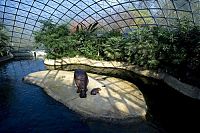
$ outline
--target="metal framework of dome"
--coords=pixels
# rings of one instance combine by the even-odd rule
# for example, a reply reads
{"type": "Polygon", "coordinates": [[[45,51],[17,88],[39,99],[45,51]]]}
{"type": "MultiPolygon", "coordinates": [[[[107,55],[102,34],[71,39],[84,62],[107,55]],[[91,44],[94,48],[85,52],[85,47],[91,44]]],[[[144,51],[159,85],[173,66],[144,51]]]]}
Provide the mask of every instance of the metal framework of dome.
{"type": "Polygon", "coordinates": [[[17,48],[26,48],[31,47],[34,43],[34,36],[33,31],[39,30],[41,26],[40,20],[52,20],[53,23],[58,24],[66,22],[70,22],[70,26],[75,27],[79,23],[83,23],[87,25],[96,21],[98,21],[100,27],[104,30],[119,29],[123,32],[127,32],[135,28],[148,25],[156,26],[161,25],[166,26],[170,26],[175,23],[180,22],[182,18],[186,18],[195,24],[199,24],[200,14],[200,0],[0,0],[0,22],[8,29],[10,38],[11,44],[17,48]]]}

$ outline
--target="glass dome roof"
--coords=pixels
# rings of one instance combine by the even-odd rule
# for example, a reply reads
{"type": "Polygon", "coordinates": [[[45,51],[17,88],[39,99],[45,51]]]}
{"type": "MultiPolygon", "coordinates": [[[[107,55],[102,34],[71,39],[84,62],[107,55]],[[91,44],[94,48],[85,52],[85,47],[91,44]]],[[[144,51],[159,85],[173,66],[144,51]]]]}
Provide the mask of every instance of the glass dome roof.
{"type": "Polygon", "coordinates": [[[100,27],[104,30],[119,29],[123,32],[127,32],[133,29],[148,25],[156,26],[161,25],[166,26],[170,26],[184,18],[189,20],[195,24],[199,24],[200,14],[200,0],[0,0],[0,23],[3,23],[8,30],[10,38],[11,45],[18,49],[24,48],[28,49],[33,47],[34,41],[34,36],[33,31],[38,31],[41,26],[40,20],[52,20],[52,22],[56,24],[60,24],[65,22],[69,22],[70,26],[75,27],[79,23],[83,23],[87,25],[96,21],[98,21],[100,27]]]}

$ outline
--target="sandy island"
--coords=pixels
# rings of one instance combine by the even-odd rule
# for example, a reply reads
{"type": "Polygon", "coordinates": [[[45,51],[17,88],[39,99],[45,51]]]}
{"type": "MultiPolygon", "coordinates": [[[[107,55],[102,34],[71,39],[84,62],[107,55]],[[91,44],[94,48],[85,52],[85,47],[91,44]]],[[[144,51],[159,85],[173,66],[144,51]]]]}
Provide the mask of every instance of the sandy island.
{"type": "Polygon", "coordinates": [[[46,93],[52,97],[56,100],[62,103],[72,110],[86,117],[91,118],[106,120],[120,120],[133,121],[144,120],[146,114],[147,108],[143,95],[137,87],[133,84],[127,81],[120,79],[96,74],[88,73],[89,79],[87,98],[80,98],[78,93],[76,93],[76,88],[73,77],[74,73],[73,71],[49,70],[41,71],[30,74],[24,77],[24,81],[42,87],[46,93]],[[100,94],[95,95],[90,95],[91,90],[97,87],[101,88],[100,94]]]}

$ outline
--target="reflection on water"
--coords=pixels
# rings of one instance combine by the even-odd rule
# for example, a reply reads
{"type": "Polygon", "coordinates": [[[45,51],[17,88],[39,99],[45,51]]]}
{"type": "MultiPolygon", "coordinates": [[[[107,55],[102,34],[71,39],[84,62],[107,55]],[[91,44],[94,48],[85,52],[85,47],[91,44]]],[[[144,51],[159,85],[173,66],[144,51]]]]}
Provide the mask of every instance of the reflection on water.
{"type": "Polygon", "coordinates": [[[56,101],[44,93],[41,88],[31,85],[23,83],[21,79],[26,75],[32,72],[43,70],[45,69],[44,65],[42,60],[14,60],[6,63],[0,66],[0,132],[6,133],[7,132],[25,132],[23,133],[32,132],[57,133],[120,133],[158,133],[162,131],[156,127],[152,123],[146,122],[134,124],[126,125],[119,125],[98,121],[86,120],[77,114],[70,110],[60,103],[56,101]]]}

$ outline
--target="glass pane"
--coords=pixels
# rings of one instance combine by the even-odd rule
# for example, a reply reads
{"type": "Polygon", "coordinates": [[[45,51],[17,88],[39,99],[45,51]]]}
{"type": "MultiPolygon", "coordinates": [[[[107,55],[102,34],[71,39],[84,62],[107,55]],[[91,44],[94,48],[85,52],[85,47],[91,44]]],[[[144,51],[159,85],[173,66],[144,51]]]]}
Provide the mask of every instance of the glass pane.
{"type": "MultiPolygon", "coordinates": [[[[71,22],[71,27],[76,27],[77,23],[82,22],[88,25],[93,22],[98,21],[100,26],[102,26],[102,30],[110,30],[113,28],[122,28],[122,31],[130,31],[130,29],[138,28],[145,25],[164,25],[169,26],[173,25],[179,21],[179,19],[187,19],[194,23],[199,24],[200,18],[200,0],[0,0],[0,22],[7,26],[9,30],[9,34],[11,35],[11,40],[16,39],[15,35],[18,33],[13,34],[12,35],[13,31],[19,31],[19,27],[23,29],[20,33],[27,35],[32,35],[33,30],[36,31],[42,26],[39,20],[47,20],[52,19],[53,22],[59,24],[67,22],[71,22]]],[[[33,37],[31,41],[35,42],[34,41],[33,37]]],[[[24,37],[23,35],[22,39],[23,41],[24,37]]]]}

